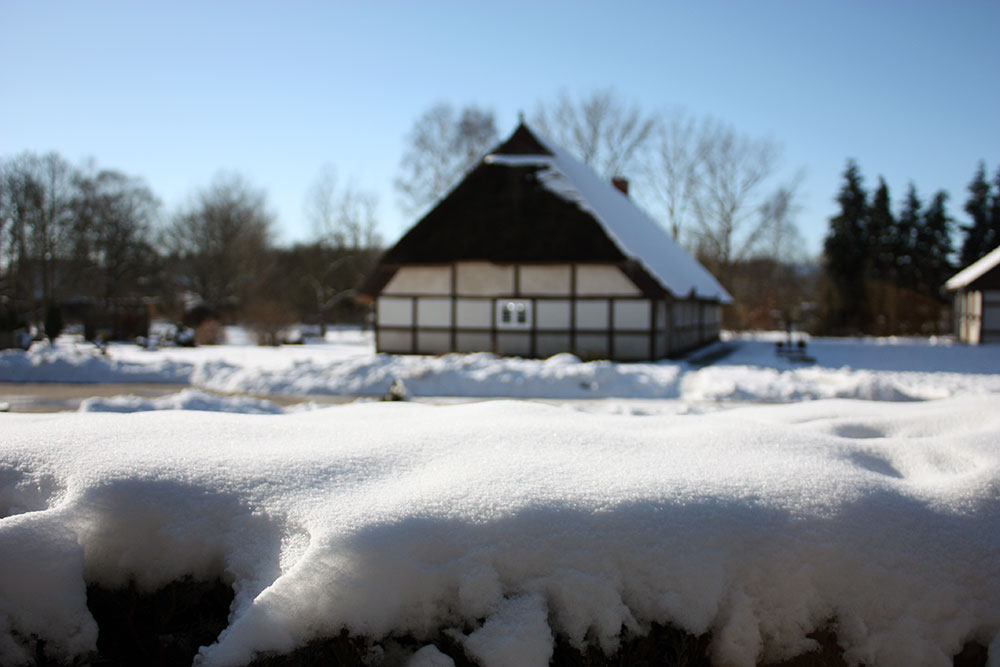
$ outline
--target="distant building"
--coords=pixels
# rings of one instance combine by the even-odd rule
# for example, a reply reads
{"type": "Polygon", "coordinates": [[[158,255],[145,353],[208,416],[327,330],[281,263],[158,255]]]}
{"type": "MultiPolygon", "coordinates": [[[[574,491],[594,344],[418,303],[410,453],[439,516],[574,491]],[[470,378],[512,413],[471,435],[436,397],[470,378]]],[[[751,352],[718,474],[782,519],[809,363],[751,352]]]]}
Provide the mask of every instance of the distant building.
{"type": "Polygon", "coordinates": [[[384,254],[362,292],[375,303],[376,346],[379,352],[428,354],[487,351],[507,356],[545,357],[568,351],[586,359],[649,360],[678,355],[717,339],[721,320],[720,307],[732,298],[708,271],[676,244],[670,236],[627,197],[627,182],[607,183],[565,151],[541,140],[522,123],[508,139],[484,158],[460,183],[384,254]]]}
{"type": "Polygon", "coordinates": [[[982,258],[961,271],[946,282],[945,288],[955,292],[954,303],[954,311],[956,334],[961,341],[972,344],[991,342],[1000,342],[1000,246],[982,258]]]}

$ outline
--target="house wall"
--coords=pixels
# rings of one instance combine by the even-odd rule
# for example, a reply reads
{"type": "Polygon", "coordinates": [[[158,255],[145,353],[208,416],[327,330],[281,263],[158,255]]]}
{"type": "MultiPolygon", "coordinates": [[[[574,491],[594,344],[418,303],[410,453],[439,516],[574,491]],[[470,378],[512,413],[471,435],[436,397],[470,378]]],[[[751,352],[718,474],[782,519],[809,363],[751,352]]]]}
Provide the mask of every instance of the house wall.
{"type": "Polygon", "coordinates": [[[955,302],[956,333],[961,341],[971,344],[975,344],[991,342],[1000,342],[1000,290],[963,290],[956,293],[955,302]]]}
{"type": "Polygon", "coordinates": [[[979,316],[980,311],[976,297],[980,293],[973,291],[960,290],[955,293],[954,302],[955,331],[959,341],[974,344],[978,344],[979,316]]]}
{"type": "Polygon", "coordinates": [[[407,266],[400,269],[382,290],[382,295],[404,294],[408,295],[417,294],[429,294],[448,295],[451,291],[451,281],[450,272],[444,267],[407,266]]]}
{"type": "Polygon", "coordinates": [[[982,293],[982,326],[980,334],[980,342],[1000,342],[1000,290],[984,290],[982,293]]]}
{"type": "Polygon", "coordinates": [[[376,301],[376,345],[380,352],[437,354],[452,351],[464,352],[489,351],[512,356],[546,357],[563,352],[572,352],[585,359],[645,360],[664,357],[694,347],[718,332],[718,307],[711,309],[693,301],[666,302],[649,298],[614,264],[523,264],[501,265],[484,262],[458,262],[452,265],[400,267],[376,301]],[[511,322],[503,323],[507,303],[523,310],[508,313],[511,322]]]}

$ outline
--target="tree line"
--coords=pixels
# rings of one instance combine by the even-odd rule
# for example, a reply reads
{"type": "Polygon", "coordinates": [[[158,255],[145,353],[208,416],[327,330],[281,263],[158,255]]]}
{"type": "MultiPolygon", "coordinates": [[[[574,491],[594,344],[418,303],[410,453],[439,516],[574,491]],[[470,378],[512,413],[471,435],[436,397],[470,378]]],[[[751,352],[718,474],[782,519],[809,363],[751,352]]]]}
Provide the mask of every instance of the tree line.
{"type": "MultiPolygon", "coordinates": [[[[55,332],[67,310],[94,334],[128,335],[111,311],[153,299],[160,315],[176,320],[211,314],[217,319],[250,323],[268,340],[289,323],[363,322],[367,311],[352,299],[376,260],[380,246],[377,196],[339,177],[332,165],[323,166],[306,194],[303,213],[314,229],[310,241],[280,248],[274,242],[275,217],[268,207],[266,193],[235,173],[220,173],[175,211],[165,212],[159,199],[142,179],[88,162],[76,167],[54,152],[43,156],[30,152],[0,160],[0,331],[28,325],[55,332]]],[[[736,299],[724,323],[731,328],[771,328],[791,325],[832,333],[900,333],[925,330],[941,320],[941,284],[956,268],[951,240],[954,226],[943,191],[924,204],[912,185],[896,211],[884,180],[869,194],[856,163],[848,163],[820,263],[804,255],[797,225],[799,175],[783,170],[781,146],[772,139],[753,137],[711,116],[698,116],[679,109],[649,111],[625,102],[611,89],[575,98],[563,93],[534,107],[529,124],[571,152],[604,178],[627,177],[631,196],[718,278],[736,299]]],[[[473,104],[460,107],[440,102],[417,116],[405,140],[395,184],[399,208],[414,219],[449,191],[499,140],[494,112],[473,104]]],[[[971,184],[965,210],[970,216],[957,262],[962,266],[1000,244],[1000,170],[992,186],[981,164],[971,184]]]]}
{"type": "Polygon", "coordinates": [[[296,322],[364,321],[366,310],[347,298],[371,268],[379,245],[370,199],[354,187],[338,187],[329,169],[324,170],[310,192],[306,214],[315,226],[313,241],[280,248],[274,242],[275,217],[268,208],[266,193],[237,174],[222,172],[172,214],[164,214],[161,202],[142,179],[111,169],[98,169],[92,161],[76,167],[55,152],[43,155],[28,152],[0,161],[0,332],[32,327],[51,336],[58,335],[68,317],[83,324],[88,338],[126,338],[145,333],[142,321],[154,305],[157,315],[197,327],[203,320],[245,322],[257,329],[260,339],[274,342],[281,328],[296,322]]]}
{"type": "MultiPolygon", "coordinates": [[[[366,311],[351,299],[373,265],[381,243],[377,228],[377,197],[349,182],[341,182],[332,166],[323,167],[307,194],[303,213],[313,227],[312,240],[284,249],[274,243],[275,218],[262,191],[237,174],[221,173],[176,210],[168,212],[144,180],[91,162],[76,167],[56,153],[41,155],[28,152],[1,160],[0,174],[0,330],[30,325],[42,331],[57,332],[67,312],[92,334],[116,337],[129,334],[110,310],[135,308],[139,300],[154,300],[159,314],[178,321],[194,312],[254,325],[267,337],[289,322],[363,321],[366,311]]],[[[759,325],[752,313],[771,315],[780,296],[787,305],[795,302],[783,277],[796,257],[795,182],[777,182],[781,149],[773,140],[753,138],[720,121],[675,110],[648,112],[623,101],[610,89],[573,99],[565,93],[536,105],[530,124],[574,153],[604,177],[627,176],[633,197],[660,217],[666,227],[716,273],[745,310],[735,326],[759,325]]],[[[401,209],[414,218],[448,191],[499,139],[493,112],[471,104],[459,109],[443,102],[418,115],[406,140],[395,185],[401,209]]]]}
{"type": "Polygon", "coordinates": [[[908,187],[901,204],[894,213],[888,186],[881,177],[873,193],[867,191],[858,165],[853,160],[848,162],[837,198],[840,212],[830,220],[823,253],[824,278],[820,294],[820,328],[826,333],[942,333],[950,331],[943,285],[959,268],[969,265],[1000,245],[1000,168],[997,172],[992,189],[986,178],[986,166],[981,162],[968,188],[969,194],[964,207],[972,222],[959,227],[964,235],[957,257],[953,240],[957,224],[947,209],[948,194],[939,190],[924,204],[912,182],[908,187]]]}

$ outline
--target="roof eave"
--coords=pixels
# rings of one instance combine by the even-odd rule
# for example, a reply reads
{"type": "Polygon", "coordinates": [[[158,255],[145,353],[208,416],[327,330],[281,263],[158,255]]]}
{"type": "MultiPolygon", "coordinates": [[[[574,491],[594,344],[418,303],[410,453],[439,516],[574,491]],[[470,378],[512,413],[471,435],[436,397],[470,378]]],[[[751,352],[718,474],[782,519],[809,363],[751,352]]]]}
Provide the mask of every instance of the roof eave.
{"type": "Polygon", "coordinates": [[[1000,263],[1000,246],[999,246],[977,261],[965,268],[948,280],[945,284],[945,289],[953,291],[967,287],[985,274],[997,267],[1000,263]]]}

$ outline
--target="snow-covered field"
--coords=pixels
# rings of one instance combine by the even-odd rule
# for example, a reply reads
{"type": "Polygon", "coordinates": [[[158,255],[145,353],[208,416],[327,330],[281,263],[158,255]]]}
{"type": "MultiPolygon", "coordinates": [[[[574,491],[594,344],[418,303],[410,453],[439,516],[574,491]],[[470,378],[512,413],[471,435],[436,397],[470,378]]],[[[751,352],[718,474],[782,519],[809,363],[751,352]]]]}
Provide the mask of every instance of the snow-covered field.
{"type": "MultiPolygon", "coordinates": [[[[243,665],[260,652],[284,652],[347,628],[353,635],[434,637],[443,630],[485,667],[548,664],[556,634],[579,648],[591,642],[612,654],[624,632],[640,634],[655,622],[710,636],[713,664],[747,666],[801,654],[816,645],[806,634],[831,626],[849,665],[947,665],[968,641],[990,647],[990,666],[1000,667],[1000,346],[965,347],[942,340],[811,340],[809,365],[774,354],[774,336],[731,336],[720,360],[642,364],[583,363],[565,354],[539,362],[469,354],[431,358],[376,355],[360,332],[335,332],[324,343],[275,349],[239,345],[151,351],[115,345],[104,355],[70,338],[26,352],[0,352],[0,382],[172,382],[189,388],[161,398],[93,398],[72,414],[0,414],[0,665],[30,663],[40,639],[48,654],[68,662],[95,649],[97,626],[86,605],[86,584],[113,587],[132,580],[148,591],[185,576],[222,577],[236,592],[226,630],[195,659],[202,665],[243,665]],[[387,403],[365,400],[329,408],[309,403],[309,395],[381,395],[396,378],[425,402],[387,403]],[[302,395],[305,405],[284,407],[258,396],[302,395]],[[435,397],[541,398],[545,401],[429,399],[435,397]]],[[[453,663],[430,645],[412,656],[412,665],[453,663]]]]}

